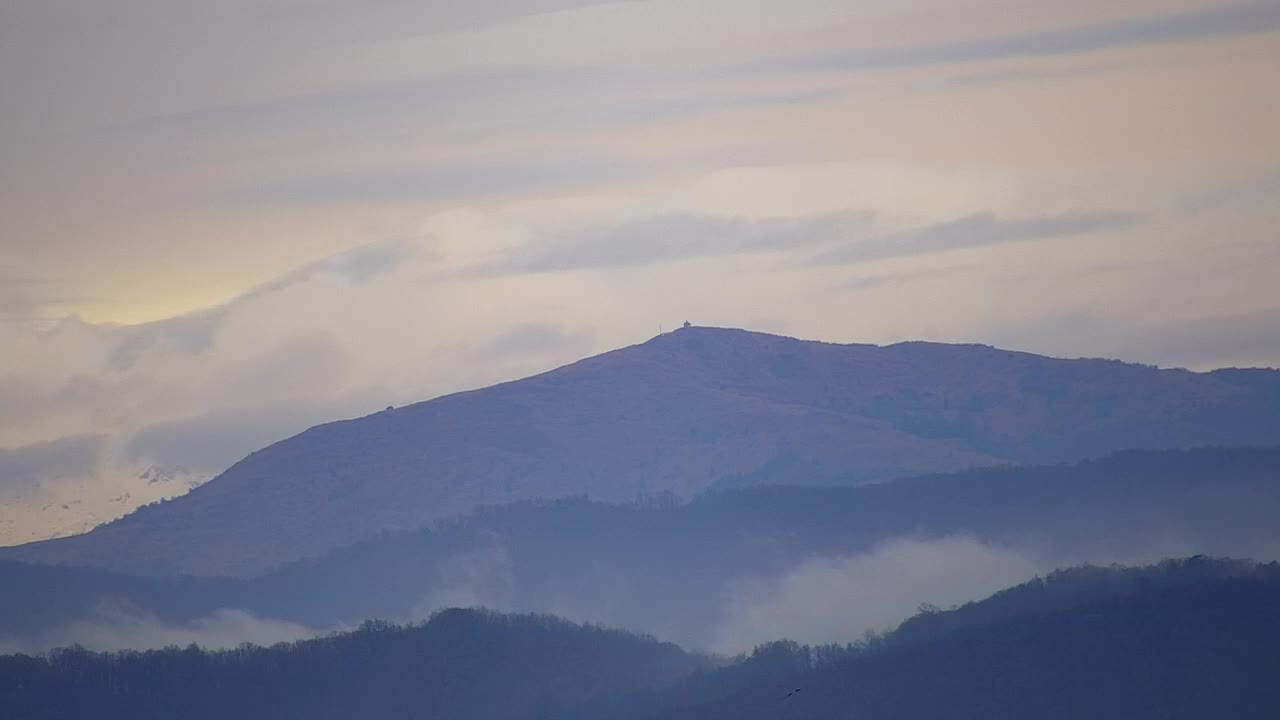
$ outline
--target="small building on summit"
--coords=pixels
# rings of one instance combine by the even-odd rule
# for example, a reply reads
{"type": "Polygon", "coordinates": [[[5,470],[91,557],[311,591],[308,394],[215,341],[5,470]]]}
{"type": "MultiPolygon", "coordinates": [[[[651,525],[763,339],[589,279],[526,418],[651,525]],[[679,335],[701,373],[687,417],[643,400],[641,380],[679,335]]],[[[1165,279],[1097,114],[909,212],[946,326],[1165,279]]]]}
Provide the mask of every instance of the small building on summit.
{"type": "Polygon", "coordinates": [[[687,329],[692,327],[692,326],[690,322],[686,320],[683,324],[682,328],[687,329]]]}

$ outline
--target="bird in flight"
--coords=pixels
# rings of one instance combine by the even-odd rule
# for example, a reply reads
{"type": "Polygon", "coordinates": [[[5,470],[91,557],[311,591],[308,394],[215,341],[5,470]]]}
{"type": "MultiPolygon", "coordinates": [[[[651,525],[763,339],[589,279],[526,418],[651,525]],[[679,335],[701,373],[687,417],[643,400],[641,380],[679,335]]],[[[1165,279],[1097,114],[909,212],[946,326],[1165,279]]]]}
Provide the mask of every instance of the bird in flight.
{"type": "Polygon", "coordinates": [[[788,698],[801,692],[802,689],[798,688],[793,690],[787,694],[786,698],[788,698]]]}

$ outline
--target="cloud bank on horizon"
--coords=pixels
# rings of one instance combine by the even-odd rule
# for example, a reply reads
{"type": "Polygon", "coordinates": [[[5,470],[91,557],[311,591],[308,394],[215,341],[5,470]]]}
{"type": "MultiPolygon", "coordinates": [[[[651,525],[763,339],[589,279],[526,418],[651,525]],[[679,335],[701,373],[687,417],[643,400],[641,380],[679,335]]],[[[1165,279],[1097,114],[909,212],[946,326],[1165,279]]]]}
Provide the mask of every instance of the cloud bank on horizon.
{"type": "Polygon", "coordinates": [[[1280,297],[1273,269],[1280,260],[1280,6],[1268,0],[1103,2],[728,0],[597,3],[586,0],[451,3],[378,0],[350,7],[320,0],[180,4],[135,0],[99,7],[58,0],[18,0],[0,7],[0,156],[0,498],[0,544],[78,531],[208,478],[250,451],[316,423],[536,372],[591,353],[642,340],[683,319],[838,341],[967,340],[1067,356],[1108,356],[1177,366],[1280,365],[1280,297]]]}

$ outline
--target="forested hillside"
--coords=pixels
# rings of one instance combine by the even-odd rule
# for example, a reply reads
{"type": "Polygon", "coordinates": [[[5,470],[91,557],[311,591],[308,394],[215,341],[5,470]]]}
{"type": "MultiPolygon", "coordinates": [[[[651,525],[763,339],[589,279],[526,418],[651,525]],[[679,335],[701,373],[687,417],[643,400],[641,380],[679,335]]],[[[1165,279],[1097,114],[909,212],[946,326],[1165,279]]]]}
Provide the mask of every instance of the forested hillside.
{"type": "MultiPolygon", "coordinates": [[[[773,583],[811,562],[866,556],[897,537],[916,544],[939,543],[945,564],[949,539],[957,538],[1031,566],[1027,574],[1090,561],[1138,563],[1194,553],[1274,560],[1280,543],[1280,449],[1204,449],[1192,451],[1126,452],[1101,460],[1067,466],[986,469],[909,479],[867,487],[775,487],[714,492],[685,505],[673,502],[618,506],[577,499],[519,504],[484,510],[439,529],[389,535],[283,567],[253,579],[133,577],[99,570],[0,562],[0,585],[25,588],[22,593],[0,593],[0,637],[22,647],[48,647],[49,629],[93,615],[101,604],[130,608],[164,622],[187,622],[228,607],[317,628],[356,624],[369,617],[406,621],[429,609],[463,602],[522,612],[548,612],[650,632],[695,647],[708,647],[742,582],[773,583]]],[[[946,598],[927,594],[910,598],[900,617],[924,602],[948,604],[946,598]]],[[[981,590],[989,593],[1026,575],[1018,575],[981,590]]]]}
{"type": "Polygon", "coordinates": [[[918,641],[893,642],[893,636],[873,651],[806,672],[791,673],[773,682],[754,682],[722,699],[656,712],[648,717],[669,720],[759,720],[849,717],[870,720],[928,720],[945,717],[960,720],[1076,720],[1083,718],[1126,720],[1199,720],[1217,717],[1245,720],[1273,718],[1280,703],[1280,652],[1280,575],[1274,565],[1255,576],[1168,586],[1153,586],[1059,610],[990,620],[918,641]]]}
{"type": "Polygon", "coordinates": [[[1134,720],[1221,717],[1270,719],[1279,700],[1280,566],[1193,557],[1145,568],[1078,568],[1038,579],[953,611],[927,610],[895,632],[850,644],[809,647],[783,641],[760,646],[753,654],[728,661],[685,653],[675,646],[621,632],[574,625],[543,616],[505,616],[479,611],[446,610],[424,625],[406,628],[371,622],[354,632],[274,647],[211,652],[195,648],[102,654],[72,648],[38,656],[0,656],[0,717],[29,720],[75,717],[148,719],[153,718],[492,718],[540,720],[662,720],[851,717],[885,720],[1060,718],[1134,720]]]}
{"type": "Polygon", "coordinates": [[[99,718],[103,720],[330,718],[471,718],[477,720],[507,720],[554,717],[554,710],[604,696],[667,685],[711,664],[710,659],[688,654],[675,646],[618,631],[582,627],[544,616],[504,616],[481,611],[451,610],[436,615],[424,625],[406,628],[372,622],[351,633],[265,648],[249,647],[213,653],[196,648],[97,654],[74,648],[56,651],[45,657],[0,656],[0,716],[12,720],[39,720],[45,718],[99,718]]]}

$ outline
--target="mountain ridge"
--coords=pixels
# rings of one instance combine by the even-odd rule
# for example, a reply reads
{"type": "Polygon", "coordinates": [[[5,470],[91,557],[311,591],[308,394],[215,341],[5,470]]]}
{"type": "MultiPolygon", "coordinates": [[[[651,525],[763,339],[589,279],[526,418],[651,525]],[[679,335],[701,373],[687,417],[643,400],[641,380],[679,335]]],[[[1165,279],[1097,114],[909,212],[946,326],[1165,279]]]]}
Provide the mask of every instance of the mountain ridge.
{"type": "Polygon", "coordinates": [[[34,655],[0,655],[0,714],[22,718],[281,717],[469,717],[499,720],[644,720],[841,717],[892,718],[1201,718],[1208,717],[1271,718],[1280,692],[1273,680],[1280,667],[1280,566],[1198,556],[1137,568],[1072,567],[952,610],[927,609],[894,631],[850,643],[809,646],[779,639],[731,659],[694,653],[644,635],[572,623],[545,615],[504,615],[481,610],[444,609],[425,623],[402,627],[372,620],[351,631],[290,643],[212,651],[196,647],[98,653],[75,647],[34,655]]]}
{"type": "Polygon", "coordinates": [[[1280,443],[1280,372],[1213,374],[1087,359],[1065,360],[983,346],[912,342],[886,346],[824,343],[730,329],[692,327],[525,378],[318,426],[257,451],[181,499],[151,506],[83,535],[0,550],[0,558],[92,565],[145,573],[247,574],[381,532],[421,527],[482,505],[584,493],[611,502],[667,493],[687,499],[729,477],[748,484],[877,482],[911,475],[994,465],[1075,460],[1127,448],[1280,443]]]}
{"type": "Polygon", "coordinates": [[[617,713],[612,716],[670,720],[737,720],[827,717],[911,720],[942,717],[978,720],[1033,718],[1195,719],[1208,717],[1271,718],[1280,699],[1280,688],[1272,681],[1280,666],[1274,647],[1280,639],[1280,580],[1274,563],[1236,577],[1164,586],[1151,585],[1061,608],[1002,617],[992,622],[959,626],[935,636],[894,642],[868,653],[759,682],[746,683],[716,699],[683,703],[676,709],[651,713],[617,713]]]}
{"type": "Polygon", "coordinates": [[[366,622],[357,630],[263,648],[246,644],[235,649],[209,653],[194,646],[142,652],[92,653],[76,647],[54,651],[45,656],[0,655],[0,715],[15,718],[68,717],[133,718],[248,718],[457,717],[515,720],[553,717],[552,710],[600,697],[665,686],[716,661],[669,644],[623,631],[573,624],[550,616],[497,614],[481,610],[451,609],[439,612],[423,623],[405,627],[366,622]],[[102,671],[89,676],[77,674],[76,669],[95,665],[102,671]]]}
{"type": "MultiPolygon", "coordinates": [[[[119,609],[181,625],[226,609],[313,628],[348,627],[370,617],[403,621],[459,601],[509,612],[553,612],[573,619],[643,631],[692,647],[715,647],[744,585],[779,588],[799,577],[810,585],[858,571],[875,557],[951,558],[928,586],[904,586],[903,607],[954,601],[941,578],[959,579],[958,567],[985,568],[993,560],[1041,570],[1084,562],[1129,564],[1191,553],[1272,560],[1280,547],[1280,447],[1122,452],[1072,465],[979,469],[864,486],[778,486],[731,489],[705,493],[685,504],[658,499],[642,504],[610,505],[580,497],[530,501],[481,509],[428,529],[385,534],[281,566],[250,579],[123,576],[102,569],[59,567],[0,560],[0,587],[23,587],[23,594],[0,594],[0,646],[49,647],[84,618],[103,621],[101,608],[119,609]]],[[[904,582],[889,572],[877,576],[882,586],[904,582]]]]}

